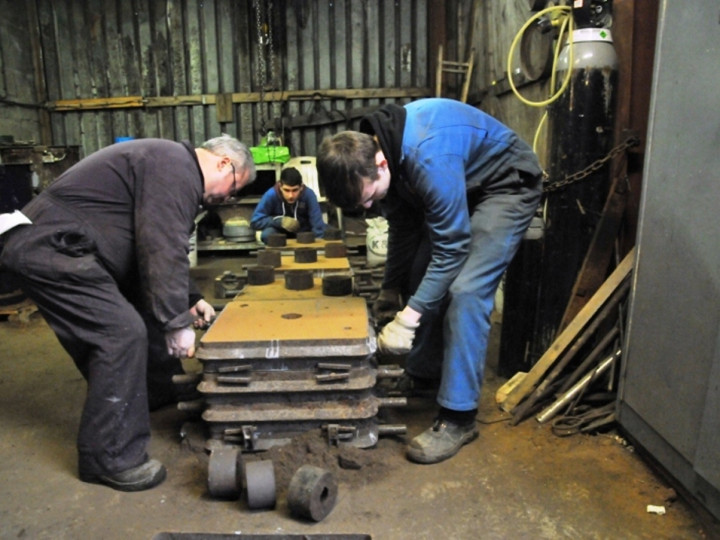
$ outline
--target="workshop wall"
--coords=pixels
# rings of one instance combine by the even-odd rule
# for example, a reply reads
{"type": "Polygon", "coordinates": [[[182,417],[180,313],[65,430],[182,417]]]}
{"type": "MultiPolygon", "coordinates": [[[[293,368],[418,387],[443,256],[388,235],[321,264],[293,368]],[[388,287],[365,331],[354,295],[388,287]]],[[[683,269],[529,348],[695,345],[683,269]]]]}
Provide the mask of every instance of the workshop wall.
{"type": "Polygon", "coordinates": [[[33,62],[34,56],[33,41],[28,31],[28,10],[16,8],[21,4],[10,0],[0,0],[0,73],[0,136],[12,137],[17,141],[30,141],[39,142],[41,128],[38,104],[44,98],[39,98],[35,83],[36,73],[33,62]]]}
{"type": "MultiPolygon", "coordinates": [[[[498,116],[527,138],[532,138],[540,113],[518,102],[503,85],[510,42],[531,13],[525,0],[462,1],[426,0],[363,1],[217,0],[136,0],[127,3],[104,0],[30,0],[22,3],[0,0],[0,103],[3,109],[0,134],[12,134],[16,139],[50,145],[79,145],[84,156],[123,137],[190,138],[195,144],[225,131],[254,146],[269,129],[282,134],[293,155],[312,155],[324,134],[354,127],[361,115],[382,102],[405,102],[434,93],[437,44],[444,43],[445,58],[465,60],[474,47],[475,63],[469,102],[498,116]]],[[[443,94],[454,98],[462,81],[446,76],[443,94]]],[[[528,87],[529,95],[544,93],[541,83],[528,87]]]]}

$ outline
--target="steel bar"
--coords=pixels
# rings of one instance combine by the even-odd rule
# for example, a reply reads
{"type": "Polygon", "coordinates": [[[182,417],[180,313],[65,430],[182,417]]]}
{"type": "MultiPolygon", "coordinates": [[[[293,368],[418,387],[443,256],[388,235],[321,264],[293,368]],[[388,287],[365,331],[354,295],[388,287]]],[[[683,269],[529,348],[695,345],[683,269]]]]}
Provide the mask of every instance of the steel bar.
{"type": "Polygon", "coordinates": [[[568,403],[578,394],[599,376],[609,369],[615,360],[619,358],[621,354],[621,349],[620,349],[606,358],[593,370],[587,374],[563,395],[559,397],[556,401],[536,416],[536,420],[541,424],[546,422],[554,417],[560,409],[568,403]]]}

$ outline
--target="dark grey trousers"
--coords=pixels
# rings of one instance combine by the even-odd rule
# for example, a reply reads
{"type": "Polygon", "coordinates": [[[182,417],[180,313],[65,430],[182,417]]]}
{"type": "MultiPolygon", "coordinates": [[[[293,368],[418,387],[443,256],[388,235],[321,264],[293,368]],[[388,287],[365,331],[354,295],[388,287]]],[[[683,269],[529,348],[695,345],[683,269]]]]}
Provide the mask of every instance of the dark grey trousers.
{"type": "MultiPolygon", "coordinates": [[[[80,476],[114,473],[139,465],[147,460],[146,448],[150,437],[150,428],[147,389],[149,334],[146,322],[136,308],[121,292],[117,283],[97,258],[94,242],[81,233],[58,230],[57,226],[30,225],[20,227],[6,234],[1,259],[3,265],[16,274],[26,295],[32,299],[87,382],[87,394],[81,418],[77,441],[80,476]]],[[[151,379],[170,385],[172,373],[181,370],[179,360],[169,358],[164,350],[163,333],[151,327],[152,350],[164,356],[157,357],[159,370],[166,375],[158,375],[158,369],[152,370],[151,379]]]]}

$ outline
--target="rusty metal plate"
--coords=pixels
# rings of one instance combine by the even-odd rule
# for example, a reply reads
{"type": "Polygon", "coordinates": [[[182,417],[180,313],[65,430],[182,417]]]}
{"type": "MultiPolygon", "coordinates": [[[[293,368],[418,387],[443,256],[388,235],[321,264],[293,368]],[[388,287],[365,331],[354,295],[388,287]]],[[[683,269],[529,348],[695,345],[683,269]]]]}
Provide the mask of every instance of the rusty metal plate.
{"type": "Polygon", "coordinates": [[[236,301],[228,303],[201,340],[197,355],[198,359],[241,358],[279,358],[285,355],[292,356],[354,356],[372,354],[376,347],[374,332],[370,329],[365,299],[357,297],[323,297],[315,299],[277,300],[272,302],[260,301],[236,301]]]}
{"type": "Polygon", "coordinates": [[[155,535],[152,540],[372,540],[372,536],[365,534],[287,534],[283,533],[273,534],[241,534],[196,533],[162,532],[155,535]]]}
{"type": "Polygon", "coordinates": [[[203,420],[207,422],[232,423],[274,422],[281,421],[332,421],[350,419],[365,419],[375,417],[382,406],[404,406],[406,402],[405,398],[378,398],[367,394],[363,399],[350,399],[348,395],[344,398],[337,396],[318,396],[323,399],[289,401],[293,396],[286,396],[287,400],[269,401],[258,402],[257,399],[233,399],[231,404],[209,404],[202,414],[203,420]]]}
{"type": "Polygon", "coordinates": [[[230,376],[226,375],[227,379],[222,379],[223,375],[206,375],[204,380],[197,387],[198,391],[204,394],[232,394],[255,393],[290,392],[311,392],[352,391],[373,388],[377,380],[375,371],[370,369],[356,369],[343,373],[338,372],[325,374],[316,372],[276,371],[252,372],[245,376],[248,380],[246,384],[234,383],[230,376]],[[346,375],[346,378],[339,378],[340,375],[346,375]]]}

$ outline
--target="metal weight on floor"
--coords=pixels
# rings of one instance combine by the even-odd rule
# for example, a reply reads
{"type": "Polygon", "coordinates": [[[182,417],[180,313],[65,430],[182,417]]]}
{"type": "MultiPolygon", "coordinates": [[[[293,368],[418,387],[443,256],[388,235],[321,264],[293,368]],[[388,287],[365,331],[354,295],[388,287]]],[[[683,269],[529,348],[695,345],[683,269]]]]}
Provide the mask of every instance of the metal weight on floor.
{"type": "Polygon", "coordinates": [[[287,497],[289,510],[295,516],[309,519],[318,522],[325,518],[332,510],[336,501],[338,489],[337,482],[331,473],[321,468],[310,465],[303,465],[295,474],[290,483],[287,497]]]}
{"type": "Polygon", "coordinates": [[[246,461],[243,466],[244,472],[244,486],[248,508],[253,509],[270,509],[275,507],[276,501],[276,488],[273,462],[269,460],[246,461]]]}
{"type": "Polygon", "coordinates": [[[219,498],[237,498],[241,490],[241,478],[240,474],[241,466],[241,455],[238,449],[230,448],[217,448],[211,452],[208,465],[208,489],[211,496],[219,498]]]}

